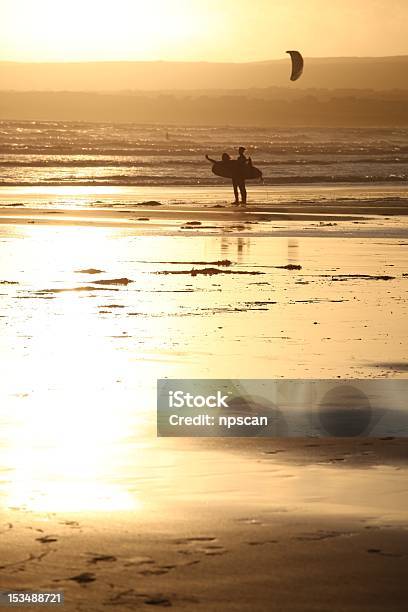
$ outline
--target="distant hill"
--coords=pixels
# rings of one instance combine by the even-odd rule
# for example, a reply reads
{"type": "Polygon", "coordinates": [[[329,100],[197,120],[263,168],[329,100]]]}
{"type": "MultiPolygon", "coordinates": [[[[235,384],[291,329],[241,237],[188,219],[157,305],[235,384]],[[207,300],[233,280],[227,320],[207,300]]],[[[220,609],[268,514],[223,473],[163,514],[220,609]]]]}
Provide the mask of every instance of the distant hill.
{"type": "Polygon", "coordinates": [[[295,96],[288,97],[288,88],[275,88],[238,91],[226,90],[217,92],[208,90],[204,92],[181,91],[177,93],[147,92],[120,93],[72,92],[0,92],[0,120],[35,121],[76,121],[194,125],[241,125],[289,127],[303,126],[340,127],[389,127],[408,126],[408,90],[377,91],[367,90],[315,90],[297,91],[295,96]]]}
{"type": "Polygon", "coordinates": [[[158,91],[167,90],[245,89],[249,88],[290,87],[294,90],[315,88],[334,89],[371,89],[375,90],[408,89],[408,56],[369,58],[305,58],[305,71],[300,80],[294,83],[289,82],[290,62],[289,55],[287,59],[248,63],[162,62],[104,62],[82,63],[24,63],[0,62],[0,90],[31,91],[71,91],[110,92],[144,90],[158,91]]]}

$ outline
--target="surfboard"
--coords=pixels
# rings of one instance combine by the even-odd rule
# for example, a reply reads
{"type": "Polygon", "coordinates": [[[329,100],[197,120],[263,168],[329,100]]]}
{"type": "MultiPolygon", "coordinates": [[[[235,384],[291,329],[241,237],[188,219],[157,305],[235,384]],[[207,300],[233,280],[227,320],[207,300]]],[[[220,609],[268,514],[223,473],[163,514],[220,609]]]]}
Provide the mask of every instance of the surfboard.
{"type": "Polygon", "coordinates": [[[216,175],[225,178],[239,178],[241,174],[243,167],[244,171],[244,176],[245,180],[250,180],[262,178],[262,174],[261,170],[254,166],[246,164],[244,165],[236,160],[231,160],[226,162],[220,161],[213,164],[212,168],[212,172],[216,175]]]}

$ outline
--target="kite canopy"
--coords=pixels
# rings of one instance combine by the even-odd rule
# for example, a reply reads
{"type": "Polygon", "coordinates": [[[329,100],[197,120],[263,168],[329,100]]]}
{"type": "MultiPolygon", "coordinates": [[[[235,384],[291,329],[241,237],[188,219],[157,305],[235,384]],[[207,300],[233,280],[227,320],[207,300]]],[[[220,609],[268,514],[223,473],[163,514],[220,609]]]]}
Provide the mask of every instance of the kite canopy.
{"type": "Polygon", "coordinates": [[[304,61],[302,56],[299,51],[294,50],[290,50],[286,52],[291,56],[292,64],[292,70],[290,80],[295,81],[301,76],[303,71],[304,61]]]}

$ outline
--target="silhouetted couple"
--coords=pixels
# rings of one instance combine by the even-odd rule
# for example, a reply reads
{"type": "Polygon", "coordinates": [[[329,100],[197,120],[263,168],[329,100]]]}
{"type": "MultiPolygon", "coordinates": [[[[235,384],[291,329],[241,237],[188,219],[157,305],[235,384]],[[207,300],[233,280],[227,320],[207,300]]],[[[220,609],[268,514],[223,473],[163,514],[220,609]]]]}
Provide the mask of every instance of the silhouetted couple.
{"type": "MultiPolygon", "coordinates": [[[[245,208],[247,201],[247,194],[245,178],[246,170],[248,165],[252,166],[252,162],[251,158],[245,156],[245,147],[239,147],[238,152],[238,157],[234,161],[228,153],[223,153],[221,161],[227,172],[226,176],[231,177],[235,199],[234,205],[239,206],[240,204],[239,195],[241,195],[241,205],[245,208]]],[[[206,156],[207,159],[214,164],[218,164],[221,162],[214,160],[207,155],[206,156]]]]}

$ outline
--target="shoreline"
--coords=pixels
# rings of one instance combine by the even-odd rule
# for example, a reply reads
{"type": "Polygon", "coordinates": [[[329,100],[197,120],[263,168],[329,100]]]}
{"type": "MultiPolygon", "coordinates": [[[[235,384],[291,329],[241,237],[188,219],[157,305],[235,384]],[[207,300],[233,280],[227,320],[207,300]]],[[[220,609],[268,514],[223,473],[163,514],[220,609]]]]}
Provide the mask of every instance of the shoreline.
{"type": "Polygon", "coordinates": [[[0,188],[0,224],[68,225],[125,228],[141,235],[221,235],[229,234],[245,236],[324,236],[408,238],[408,191],[400,186],[348,185],[334,187],[322,185],[269,188],[264,186],[249,190],[250,200],[246,208],[236,207],[230,203],[231,187],[223,185],[218,188],[194,187],[118,188],[114,187],[86,188],[75,187],[19,188],[0,188]]]}
{"type": "Polygon", "coordinates": [[[383,207],[361,208],[358,212],[347,205],[343,207],[323,206],[314,207],[310,206],[249,206],[245,209],[234,207],[213,207],[184,205],[174,206],[166,205],[156,206],[142,205],[132,208],[77,208],[73,209],[51,208],[29,208],[19,205],[0,206],[0,224],[22,225],[108,227],[128,230],[140,235],[191,235],[212,236],[216,235],[263,236],[355,237],[368,238],[372,237],[402,239],[408,239],[408,226],[406,219],[408,208],[395,203],[395,206],[383,207]]]}

